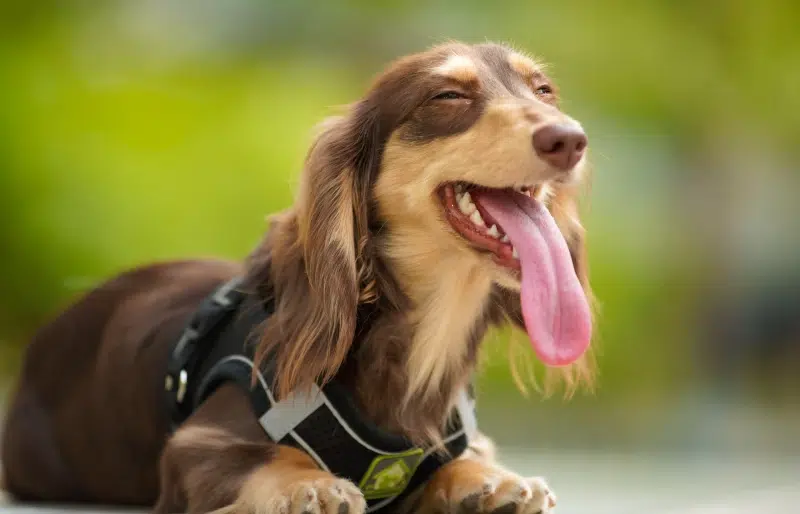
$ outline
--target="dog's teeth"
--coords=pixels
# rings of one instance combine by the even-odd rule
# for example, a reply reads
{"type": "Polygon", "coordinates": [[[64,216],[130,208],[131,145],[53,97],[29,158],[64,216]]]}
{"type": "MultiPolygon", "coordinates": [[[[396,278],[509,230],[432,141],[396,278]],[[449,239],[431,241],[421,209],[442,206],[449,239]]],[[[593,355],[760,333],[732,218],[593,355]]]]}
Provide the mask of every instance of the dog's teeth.
{"type": "Polygon", "coordinates": [[[516,248],[514,246],[512,253],[512,257],[516,259],[519,259],[519,255],[516,248]]]}
{"type": "Polygon", "coordinates": [[[469,194],[467,193],[463,193],[458,195],[457,196],[457,201],[459,209],[460,210],[466,214],[466,206],[467,202],[464,198],[469,194]]]}
{"type": "Polygon", "coordinates": [[[470,220],[476,225],[481,226],[485,226],[485,224],[480,214],[476,209],[470,216],[470,220]]]}
{"type": "Polygon", "coordinates": [[[473,213],[477,212],[476,207],[472,201],[471,197],[469,192],[465,192],[462,197],[458,201],[460,211],[470,217],[473,213]]]}
{"type": "Polygon", "coordinates": [[[488,231],[487,230],[488,235],[489,235],[494,238],[499,238],[499,232],[496,226],[497,225],[492,225],[488,231]]]}
{"type": "Polygon", "coordinates": [[[456,184],[455,186],[455,190],[458,194],[459,193],[463,192],[464,186],[461,184],[456,184]]]}
{"type": "Polygon", "coordinates": [[[502,242],[507,243],[509,242],[509,240],[508,236],[504,234],[500,239],[502,242]]]}

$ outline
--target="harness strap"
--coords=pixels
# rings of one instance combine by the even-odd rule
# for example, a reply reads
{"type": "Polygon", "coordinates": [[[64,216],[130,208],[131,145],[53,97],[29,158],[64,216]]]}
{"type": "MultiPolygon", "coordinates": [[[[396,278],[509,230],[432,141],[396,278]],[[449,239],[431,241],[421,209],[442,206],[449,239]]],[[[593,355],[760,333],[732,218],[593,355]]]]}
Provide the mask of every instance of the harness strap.
{"type": "Polygon", "coordinates": [[[359,486],[367,500],[367,512],[374,512],[410,494],[440,467],[465,450],[468,444],[468,426],[475,427],[473,402],[465,390],[460,395],[451,430],[444,440],[446,452],[437,453],[434,448],[424,449],[415,447],[410,441],[383,433],[376,427],[365,427],[366,419],[353,417],[353,413],[342,401],[341,392],[335,382],[323,388],[313,387],[308,393],[294,393],[277,402],[270,386],[274,370],[273,363],[268,364],[263,373],[256,370],[257,382],[252,386],[253,361],[242,355],[232,355],[216,363],[198,389],[198,401],[202,402],[221,384],[232,381],[247,391],[261,426],[273,441],[298,448],[308,453],[321,468],[338,476],[347,477],[359,486]]]}
{"type": "Polygon", "coordinates": [[[261,369],[256,369],[246,340],[253,327],[271,315],[273,306],[247,300],[248,294],[240,290],[241,280],[237,278],[223,285],[203,302],[186,327],[170,356],[165,383],[170,418],[174,430],[223,383],[234,382],[245,391],[261,426],[272,441],[296,447],[308,453],[322,469],[351,480],[358,485],[367,500],[367,512],[374,512],[410,494],[428,479],[439,468],[463,452],[477,426],[471,389],[461,392],[452,414],[444,440],[444,449],[419,448],[403,437],[383,431],[361,413],[347,390],[334,379],[322,388],[315,386],[304,392],[297,391],[277,402],[271,386],[275,381],[275,360],[269,358],[261,369]]]}
{"type": "Polygon", "coordinates": [[[222,321],[234,312],[247,295],[238,288],[242,282],[241,278],[237,277],[221,286],[210,296],[205,299],[191,318],[173,349],[168,362],[164,385],[166,394],[167,406],[173,430],[191,414],[191,404],[189,391],[191,386],[190,379],[196,378],[197,370],[214,345],[213,332],[220,327],[222,321]]]}

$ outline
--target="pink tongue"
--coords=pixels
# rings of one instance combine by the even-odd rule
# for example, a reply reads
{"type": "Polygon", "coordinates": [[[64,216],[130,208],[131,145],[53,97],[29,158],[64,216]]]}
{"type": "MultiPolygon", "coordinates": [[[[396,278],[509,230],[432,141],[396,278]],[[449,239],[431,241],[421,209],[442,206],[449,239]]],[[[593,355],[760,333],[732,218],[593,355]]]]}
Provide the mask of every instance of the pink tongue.
{"type": "Polygon", "coordinates": [[[574,269],[567,245],[551,214],[542,203],[525,195],[510,191],[493,191],[480,193],[475,198],[500,225],[519,254],[522,275],[521,286],[521,307],[526,328],[534,349],[540,359],[548,366],[560,366],[570,364],[579,358],[589,346],[592,328],[589,305],[574,269]]]}

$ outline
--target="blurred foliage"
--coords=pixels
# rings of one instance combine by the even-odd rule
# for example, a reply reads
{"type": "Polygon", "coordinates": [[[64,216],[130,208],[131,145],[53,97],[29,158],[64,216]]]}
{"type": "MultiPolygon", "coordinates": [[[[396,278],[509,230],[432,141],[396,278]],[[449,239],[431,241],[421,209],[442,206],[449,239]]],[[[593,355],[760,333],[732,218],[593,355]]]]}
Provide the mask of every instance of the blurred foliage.
{"type": "MultiPolygon", "coordinates": [[[[263,234],[265,216],[288,205],[314,124],[357,97],[388,59],[449,39],[506,41],[547,61],[561,86],[566,110],[586,124],[592,143],[596,179],[587,216],[593,281],[601,305],[598,353],[601,373],[597,401],[648,402],[678,397],[694,385],[699,309],[698,281],[715,263],[704,259],[703,238],[686,235],[693,219],[676,219],[676,204],[720,150],[746,152],[750,141],[762,152],[793,161],[800,126],[799,3],[791,0],[689,2],[685,0],[524,2],[425,2],[197,0],[89,2],[6,0],[0,8],[0,294],[0,355],[8,372],[16,370],[18,350],[35,327],[86,288],[124,268],[157,259],[211,255],[241,258],[263,234]]],[[[496,354],[487,365],[484,383],[488,394],[512,387],[507,368],[496,354]]],[[[491,345],[505,354],[505,336],[491,345]]]]}

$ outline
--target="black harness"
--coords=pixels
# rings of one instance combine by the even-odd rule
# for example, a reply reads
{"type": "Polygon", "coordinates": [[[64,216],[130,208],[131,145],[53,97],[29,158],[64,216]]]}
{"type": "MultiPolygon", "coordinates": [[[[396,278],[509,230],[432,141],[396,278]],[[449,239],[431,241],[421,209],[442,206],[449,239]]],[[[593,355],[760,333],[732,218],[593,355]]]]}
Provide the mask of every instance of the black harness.
{"type": "Polygon", "coordinates": [[[236,383],[246,392],[261,426],[272,441],[292,446],[307,452],[321,468],[358,485],[367,500],[367,512],[374,512],[410,494],[429,479],[437,469],[462,453],[476,427],[473,396],[467,391],[463,391],[452,414],[444,440],[447,452],[418,447],[403,437],[383,431],[359,411],[347,390],[334,379],[321,388],[315,387],[308,393],[294,393],[277,402],[271,389],[275,376],[275,361],[270,359],[262,369],[255,369],[253,361],[254,342],[250,338],[256,326],[264,322],[273,312],[273,305],[240,289],[241,280],[237,278],[223,285],[204,300],[185,328],[170,355],[165,382],[168,410],[173,431],[221,385],[227,382],[236,383]],[[253,386],[254,371],[257,379],[253,386]]]}

